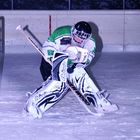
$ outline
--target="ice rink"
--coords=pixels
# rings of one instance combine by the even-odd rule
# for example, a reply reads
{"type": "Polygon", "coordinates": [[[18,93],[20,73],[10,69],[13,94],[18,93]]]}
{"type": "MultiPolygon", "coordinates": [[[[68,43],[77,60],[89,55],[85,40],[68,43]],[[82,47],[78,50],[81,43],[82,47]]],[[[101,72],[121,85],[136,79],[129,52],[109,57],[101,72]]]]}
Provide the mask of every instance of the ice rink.
{"type": "Polygon", "coordinates": [[[66,96],[57,104],[52,108],[45,113],[42,119],[33,120],[28,118],[23,115],[23,109],[27,98],[25,95],[28,91],[32,91],[42,83],[41,76],[39,72],[39,67],[41,59],[39,54],[5,54],[2,77],[1,81],[0,102],[0,140],[140,140],[140,53],[104,53],[96,56],[96,61],[93,62],[87,70],[92,78],[95,79],[101,89],[106,89],[110,95],[111,101],[117,103],[120,109],[120,110],[115,113],[107,114],[103,116],[99,117],[93,116],[88,113],[81,105],[72,92],[68,92],[66,96]]]}

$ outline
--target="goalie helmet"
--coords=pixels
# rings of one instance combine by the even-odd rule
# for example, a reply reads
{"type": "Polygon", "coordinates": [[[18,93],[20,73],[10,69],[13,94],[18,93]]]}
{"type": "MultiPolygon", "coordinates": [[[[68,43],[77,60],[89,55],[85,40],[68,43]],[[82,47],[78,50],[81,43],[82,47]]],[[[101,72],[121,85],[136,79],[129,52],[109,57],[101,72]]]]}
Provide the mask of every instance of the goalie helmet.
{"type": "Polygon", "coordinates": [[[90,37],[92,33],[92,30],[89,24],[90,23],[88,23],[84,21],[81,21],[77,23],[73,26],[72,31],[72,36],[75,42],[76,41],[78,43],[82,43],[82,42],[90,37]]]}

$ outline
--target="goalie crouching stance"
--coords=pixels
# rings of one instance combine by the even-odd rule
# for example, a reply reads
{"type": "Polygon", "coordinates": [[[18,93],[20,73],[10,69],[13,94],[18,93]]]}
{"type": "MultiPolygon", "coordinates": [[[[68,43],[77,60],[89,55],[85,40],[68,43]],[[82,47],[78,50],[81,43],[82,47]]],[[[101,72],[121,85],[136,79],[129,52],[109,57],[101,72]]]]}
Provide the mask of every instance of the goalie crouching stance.
{"type": "Polygon", "coordinates": [[[51,77],[47,79],[45,83],[39,88],[32,93],[27,101],[25,108],[26,112],[33,116],[35,118],[41,118],[44,112],[46,111],[60,100],[61,100],[63,96],[67,93],[69,87],[67,81],[69,81],[82,95],[92,106],[95,112],[104,114],[105,113],[112,112],[118,110],[118,108],[116,104],[111,103],[97,87],[93,81],[86,72],[84,68],[91,62],[95,55],[95,41],[92,35],[91,28],[88,23],[84,21],[80,21],[73,26],[64,26],[57,28],[43,45],[42,50],[45,55],[45,59],[50,60],[52,64],[51,77]]]}

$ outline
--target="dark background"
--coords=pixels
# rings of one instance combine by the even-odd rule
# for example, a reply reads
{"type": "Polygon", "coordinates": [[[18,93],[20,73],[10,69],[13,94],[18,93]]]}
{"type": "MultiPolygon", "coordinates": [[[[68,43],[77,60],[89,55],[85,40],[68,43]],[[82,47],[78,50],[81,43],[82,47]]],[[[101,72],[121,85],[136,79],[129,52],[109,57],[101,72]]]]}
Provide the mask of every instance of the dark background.
{"type": "Polygon", "coordinates": [[[130,10],[128,9],[133,10],[140,9],[140,0],[1,0],[0,3],[0,10],[123,10],[121,9],[130,10]]]}

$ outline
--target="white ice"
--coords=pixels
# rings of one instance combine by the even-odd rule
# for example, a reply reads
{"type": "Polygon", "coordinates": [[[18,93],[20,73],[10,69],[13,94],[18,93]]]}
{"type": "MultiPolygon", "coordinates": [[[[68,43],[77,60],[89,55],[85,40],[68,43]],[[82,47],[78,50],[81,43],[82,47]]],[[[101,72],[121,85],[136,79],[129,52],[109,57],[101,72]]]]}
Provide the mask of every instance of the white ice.
{"type": "Polygon", "coordinates": [[[115,113],[111,113],[100,117],[96,117],[89,114],[78,101],[75,97],[72,92],[68,92],[66,96],[57,104],[45,113],[42,119],[38,119],[34,120],[28,118],[23,115],[23,110],[26,100],[25,92],[32,91],[42,83],[40,72],[39,74],[40,56],[37,54],[6,54],[4,59],[4,63],[2,76],[0,98],[0,140],[139,140],[140,138],[140,53],[102,53],[100,57],[98,54],[97,61],[92,64],[87,70],[92,78],[97,80],[96,81],[100,87],[100,88],[105,89],[110,93],[110,100],[115,103],[119,105],[120,110],[115,113]]]}

